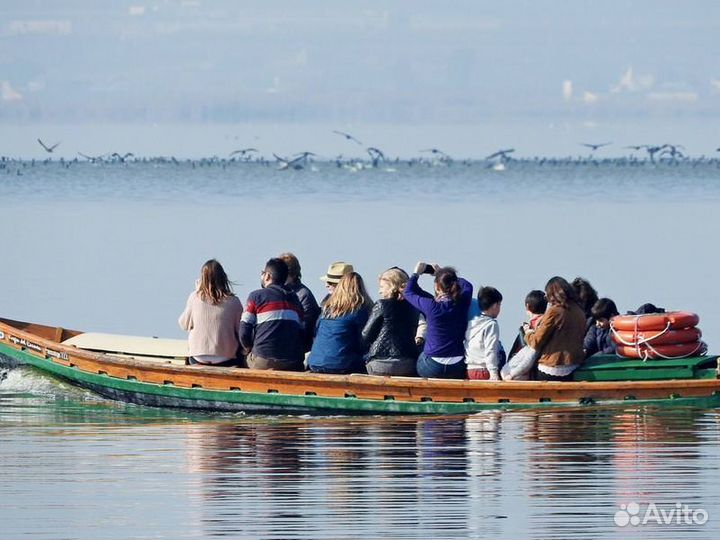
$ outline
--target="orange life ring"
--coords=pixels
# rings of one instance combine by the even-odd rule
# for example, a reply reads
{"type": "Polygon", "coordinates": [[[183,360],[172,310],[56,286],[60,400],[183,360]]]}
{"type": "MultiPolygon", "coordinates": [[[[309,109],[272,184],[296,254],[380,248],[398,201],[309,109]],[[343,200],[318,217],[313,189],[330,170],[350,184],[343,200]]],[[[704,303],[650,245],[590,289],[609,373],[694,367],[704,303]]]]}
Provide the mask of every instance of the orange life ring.
{"type": "Polygon", "coordinates": [[[611,325],[615,330],[630,331],[659,331],[664,330],[669,326],[670,329],[682,329],[696,326],[699,321],[699,316],[690,312],[677,311],[664,313],[636,315],[622,315],[611,318],[611,325]]]}
{"type": "Polygon", "coordinates": [[[685,343],[653,346],[649,348],[645,346],[634,347],[622,345],[617,345],[617,355],[630,358],[680,358],[695,355],[702,355],[705,351],[705,344],[700,341],[692,343],[685,343]]]}
{"type": "Polygon", "coordinates": [[[702,336],[700,329],[696,327],[664,331],[653,331],[637,332],[620,330],[613,333],[612,337],[614,342],[620,345],[630,346],[634,346],[638,344],[648,343],[653,346],[660,345],[691,343],[697,342],[702,336]]]}

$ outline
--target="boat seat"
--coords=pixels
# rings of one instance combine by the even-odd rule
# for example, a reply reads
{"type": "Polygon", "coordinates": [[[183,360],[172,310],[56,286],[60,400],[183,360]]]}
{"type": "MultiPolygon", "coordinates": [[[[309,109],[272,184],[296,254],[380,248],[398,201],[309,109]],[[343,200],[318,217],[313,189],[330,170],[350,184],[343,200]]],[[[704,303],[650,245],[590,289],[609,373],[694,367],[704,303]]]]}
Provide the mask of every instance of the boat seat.
{"type": "Polygon", "coordinates": [[[573,374],[573,381],[631,381],[681,379],[717,378],[717,356],[690,357],[671,359],[652,359],[645,361],[620,357],[616,355],[594,355],[585,361],[573,374]]]}
{"type": "Polygon", "coordinates": [[[81,349],[102,352],[138,356],[170,358],[185,358],[189,356],[187,340],[179,339],[171,339],[88,332],[77,335],[62,342],[65,345],[73,346],[81,349]]]}

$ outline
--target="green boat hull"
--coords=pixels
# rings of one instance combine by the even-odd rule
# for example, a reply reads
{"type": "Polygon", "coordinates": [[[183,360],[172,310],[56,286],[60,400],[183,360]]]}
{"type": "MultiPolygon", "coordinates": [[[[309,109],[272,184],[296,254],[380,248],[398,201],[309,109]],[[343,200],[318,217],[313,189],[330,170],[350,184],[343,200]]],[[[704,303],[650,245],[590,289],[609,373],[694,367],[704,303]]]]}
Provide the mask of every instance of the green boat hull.
{"type": "Polygon", "coordinates": [[[108,398],[148,406],[217,411],[240,411],[254,413],[287,414],[343,414],[347,415],[370,414],[463,414],[479,412],[485,410],[516,410],[536,408],[562,408],[597,405],[655,405],[692,406],[706,408],[720,407],[720,392],[714,392],[710,395],[698,397],[675,397],[671,394],[666,398],[658,399],[546,401],[535,403],[499,403],[416,401],[361,399],[353,397],[330,397],[273,393],[261,393],[236,390],[222,391],[199,388],[190,388],[128,380],[82,371],[74,367],[70,367],[0,344],[0,355],[14,362],[26,364],[59,378],[88,389],[108,398]]]}

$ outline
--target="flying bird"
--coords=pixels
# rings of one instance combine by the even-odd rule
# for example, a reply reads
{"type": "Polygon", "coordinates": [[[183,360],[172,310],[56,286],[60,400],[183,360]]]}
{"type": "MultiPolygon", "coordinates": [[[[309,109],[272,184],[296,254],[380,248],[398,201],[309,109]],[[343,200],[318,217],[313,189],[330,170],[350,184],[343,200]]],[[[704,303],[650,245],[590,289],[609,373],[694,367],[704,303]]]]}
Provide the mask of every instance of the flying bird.
{"type": "Polygon", "coordinates": [[[352,135],[348,133],[336,130],[333,130],[333,133],[337,134],[344,137],[347,140],[352,141],[359,145],[363,145],[363,143],[355,137],[352,135]]]}
{"type": "Polygon", "coordinates": [[[445,158],[449,158],[450,156],[446,153],[439,149],[435,148],[428,148],[430,149],[424,149],[419,151],[422,152],[429,152],[435,155],[439,155],[445,158]]]}
{"type": "Polygon", "coordinates": [[[254,148],[243,148],[245,149],[240,149],[232,151],[229,155],[229,156],[233,156],[239,154],[244,157],[247,153],[254,152],[258,152],[258,150],[254,148]]]}
{"type": "Polygon", "coordinates": [[[291,160],[289,161],[292,163],[297,161],[298,162],[302,162],[305,166],[308,162],[308,158],[311,156],[316,156],[316,154],[312,152],[306,151],[293,155],[291,160]]]}
{"type": "Polygon", "coordinates": [[[94,163],[95,161],[102,160],[105,156],[107,154],[104,154],[96,156],[92,156],[86,155],[78,151],[78,155],[94,163]]]}
{"type": "Polygon", "coordinates": [[[602,147],[607,146],[612,144],[612,142],[608,142],[604,143],[600,143],[596,144],[592,143],[581,143],[581,145],[586,147],[591,148],[592,151],[595,151],[602,147]]]}
{"type": "Polygon", "coordinates": [[[510,149],[508,149],[500,150],[486,157],[485,160],[491,160],[495,158],[499,157],[502,159],[507,159],[507,155],[515,151],[514,147],[510,149]]]}
{"type": "Polygon", "coordinates": [[[125,153],[124,155],[120,155],[119,153],[115,152],[110,156],[124,163],[125,161],[128,157],[134,157],[134,154],[130,152],[125,153]]]}
{"type": "Polygon", "coordinates": [[[59,142],[49,147],[46,145],[38,138],[37,141],[43,148],[46,152],[51,153],[53,152],[56,147],[61,143],[59,142]]]}
{"type": "Polygon", "coordinates": [[[385,156],[382,151],[375,147],[367,147],[366,151],[370,157],[373,167],[377,167],[378,163],[381,161],[385,161],[385,156]]]}
{"type": "Polygon", "coordinates": [[[647,152],[650,157],[651,162],[655,163],[655,154],[656,154],[664,149],[665,145],[661,146],[654,146],[646,145],[645,148],[647,152]]]}
{"type": "Polygon", "coordinates": [[[384,160],[385,160],[385,156],[383,152],[379,149],[375,147],[369,147],[365,150],[370,156],[370,157],[374,159],[377,158],[384,160]]]}
{"type": "Polygon", "coordinates": [[[284,158],[274,153],[272,154],[280,164],[277,170],[285,170],[290,169],[299,170],[304,167],[299,163],[307,158],[306,154],[311,154],[309,153],[305,153],[291,159],[284,158]]]}
{"type": "Polygon", "coordinates": [[[662,156],[670,155],[672,159],[681,158],[685,157],[684,153],[680,150],[678,150],[679,148],[684,150],[686,148],[682,145],[664,144],[660,149],[659,157],[664,157],[662,156]]]}

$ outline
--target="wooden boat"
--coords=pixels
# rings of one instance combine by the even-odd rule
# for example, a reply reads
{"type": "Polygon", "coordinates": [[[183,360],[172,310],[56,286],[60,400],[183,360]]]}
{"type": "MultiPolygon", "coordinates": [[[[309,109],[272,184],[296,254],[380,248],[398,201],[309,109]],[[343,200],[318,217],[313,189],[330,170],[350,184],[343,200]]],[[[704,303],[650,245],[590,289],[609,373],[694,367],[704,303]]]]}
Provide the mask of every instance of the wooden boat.
{"type": "Polygon", "coordinates": [[[334,414],[440,414],[469,413],[490,409],[514,409],[540,407],[564,407],[623,403],[689,405],[707,407],[720,406],[720,385],[717,356],[645,361],[620,359],[614,356],[593,357],[576,373],[576,382],[506,381],[493,382],[356,375],[334,375],[186,365],[187,341],[90,333],[0,318],[0,354],[6,361],[24,363],[110,398],[144,405],[225,411],[244,411],[291,414],[301,413],[334,414]]]}

